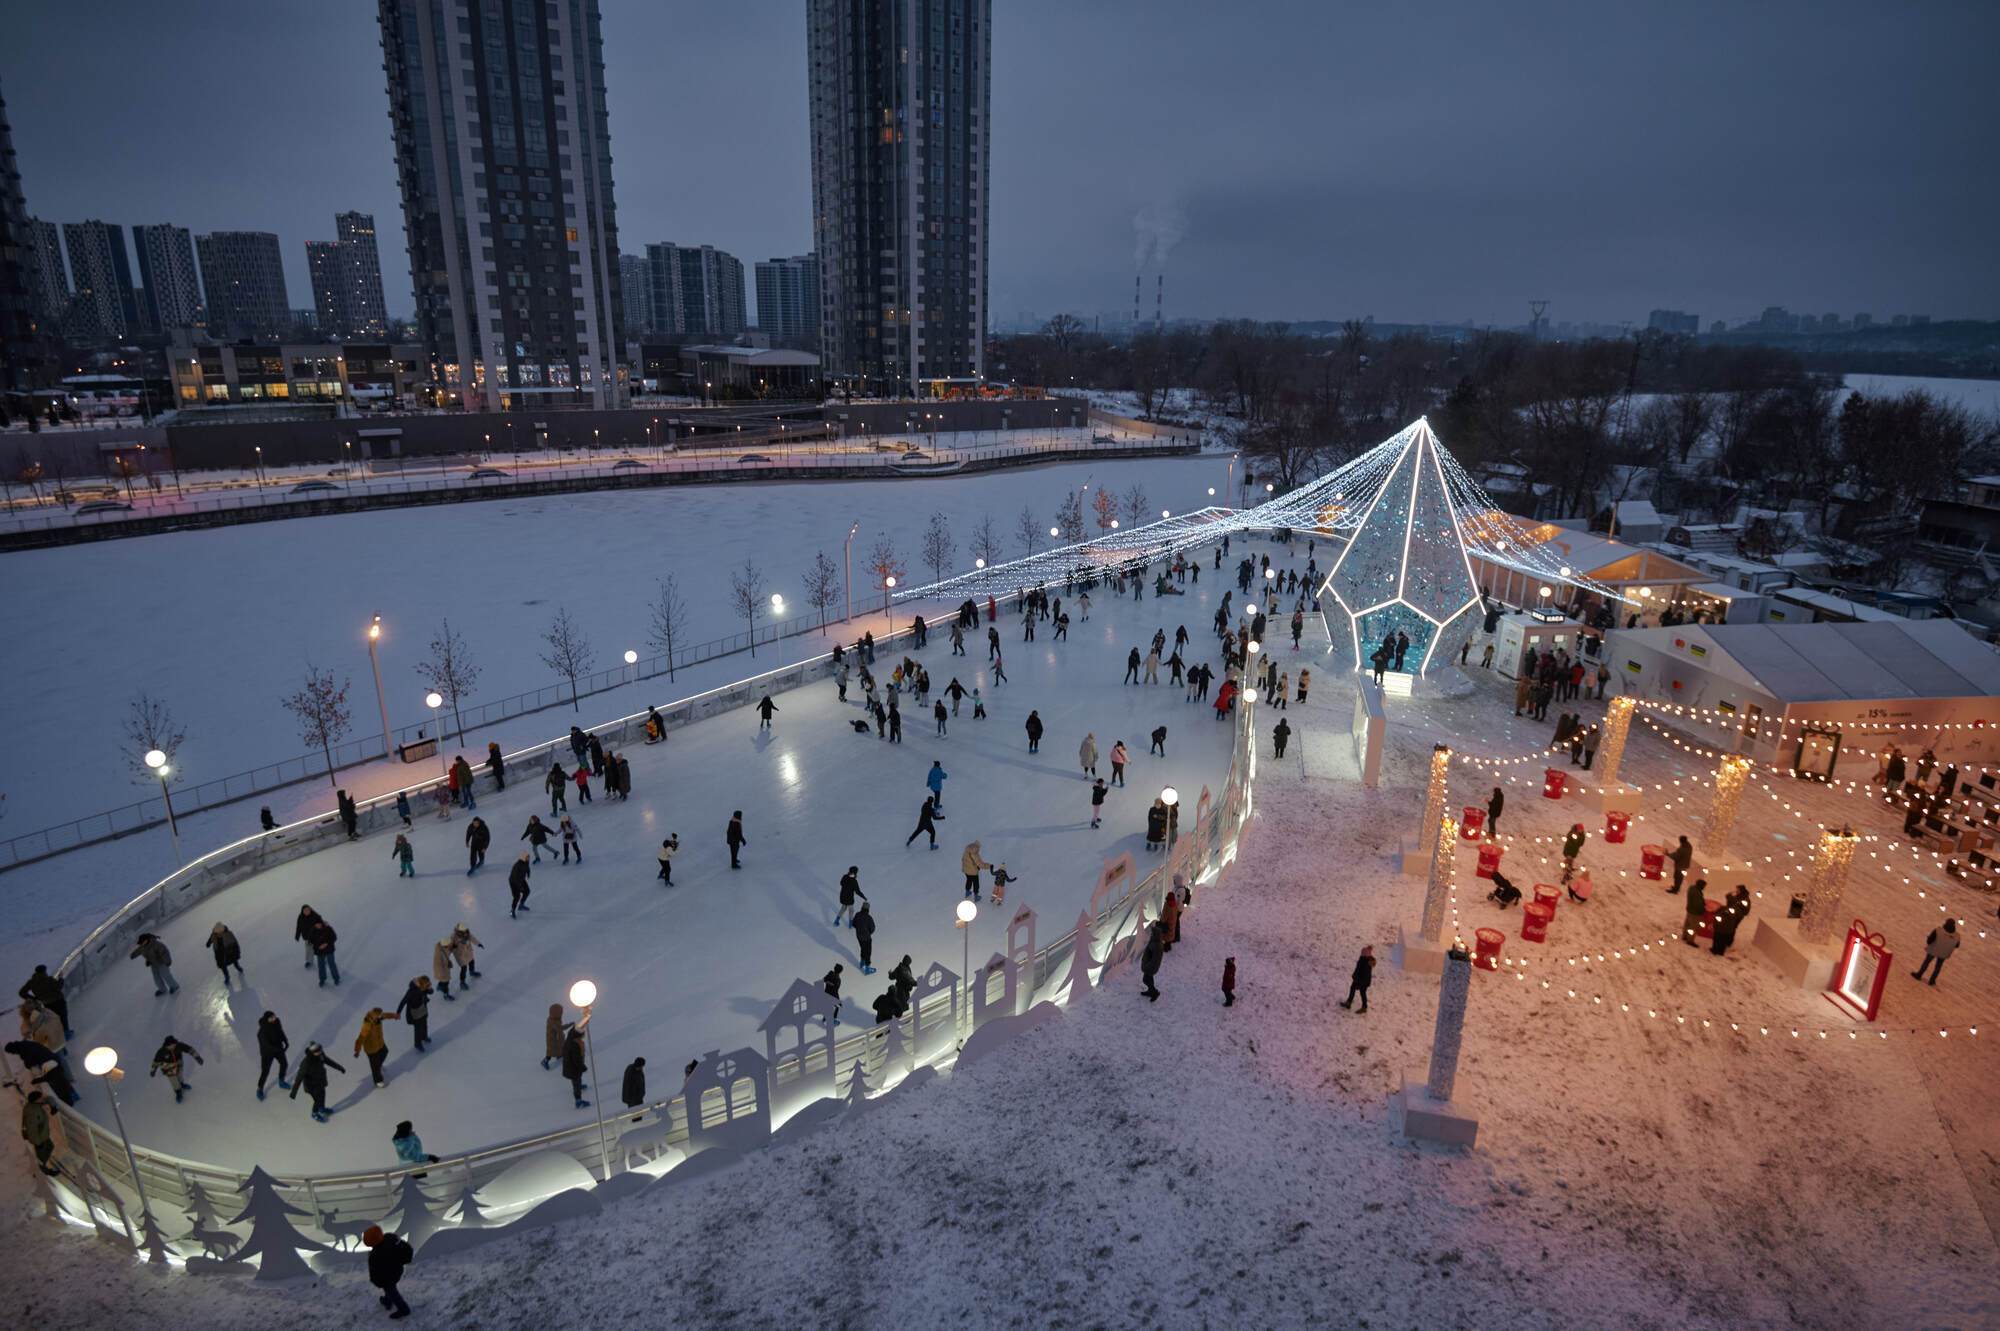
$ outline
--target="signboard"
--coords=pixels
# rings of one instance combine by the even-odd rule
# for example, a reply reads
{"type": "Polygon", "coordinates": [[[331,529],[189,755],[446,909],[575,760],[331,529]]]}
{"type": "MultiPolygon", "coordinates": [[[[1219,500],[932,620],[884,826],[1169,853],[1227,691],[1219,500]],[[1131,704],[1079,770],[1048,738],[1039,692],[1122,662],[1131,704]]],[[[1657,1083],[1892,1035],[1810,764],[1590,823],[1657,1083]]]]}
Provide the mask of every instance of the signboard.
{"type": "Polygon", "coordinates": [[[1865,1021],[1875,1021],[1893,957],[1882,935],[1868,933],[1865,923],[1857,918],[1849,927],[1840,959],[1833,972],[1826,997],[1838,1007],[1851,1011],[1865,1021]]]}

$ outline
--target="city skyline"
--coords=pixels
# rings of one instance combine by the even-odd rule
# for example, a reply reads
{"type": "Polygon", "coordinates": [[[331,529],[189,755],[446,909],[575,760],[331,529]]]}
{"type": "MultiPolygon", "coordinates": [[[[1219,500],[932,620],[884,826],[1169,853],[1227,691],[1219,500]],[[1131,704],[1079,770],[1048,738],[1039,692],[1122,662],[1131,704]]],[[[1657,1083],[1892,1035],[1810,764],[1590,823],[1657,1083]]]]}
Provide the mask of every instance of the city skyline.
{"type": "MultiPolygon", "coordinates": [[[[1736,324],[1765,308],[1926,311],[1936,320],[2000,317],[2000,264],[1979,232],[2000,201],[2000,182],[1976,168],[1980,128],[2000,114],[1978,56],[2000,36],[2000,13],[1976,7],[1774,6],[1695,28],[1652,15],[1435,7],[1449,22],[1408,14],[1331,13],[1287,2],[1228,17],[1192,4],[1061,6],[1025,0],[999,7],[993,30],[993,163],[990,328],[1065,310],[1091,317],[1125,310],[1137,253],[1168,249],[1165,316],[1523,324],[1529,298],[1549,299],[1551,320],[1643,323],[1652,308],[1689,309],[1736,324]]],[[[276,3],[231,16],[232,46],[254,54],[216,95],[242,134],[231,141],[255,171],[175,149],[181,70],[208,57],[214,34],[174,13],[114,3],[99,17],[91,50],[111,77],[77,79],[63,11],[24,11],[1,63],[29,213],[52,222],[168,223],[195,232],[276,231],[290,289],[310,290],[304,246],[336,211],[400,216],[377,24],[372,12],[276,3]]],[[[805,253],[813,244],[803,8],[660,6],[606,0],[607,84],[620,221],[633,237],[699,236],[739,256],[805,253]],[[656,132],[700,117],[700,135],[656,132]]],[[[408,259],[395,226],[384,223],[384,283],[391,315],[412,314],[408,259]]]]}

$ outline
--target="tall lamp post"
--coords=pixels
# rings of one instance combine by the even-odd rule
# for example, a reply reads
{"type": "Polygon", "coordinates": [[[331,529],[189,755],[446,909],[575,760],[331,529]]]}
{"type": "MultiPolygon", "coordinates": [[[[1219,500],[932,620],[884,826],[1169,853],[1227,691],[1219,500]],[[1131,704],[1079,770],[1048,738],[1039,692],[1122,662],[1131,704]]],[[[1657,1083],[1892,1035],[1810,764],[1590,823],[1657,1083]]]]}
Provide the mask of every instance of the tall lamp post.
{"type": "Polygon", "coordinates": [[[891,605],[891,599],[893,591],[897,584],[897,580],[893,575],[885,576],[885,619],[888,625],[888,630],[893,634],[893,615],[891,605]]]}
{"type": "MultiPolygon", "coordinates": [[[[129,1136],[125,1127],[115,1087],[124,1074],[117,1066],[118,1054],[111,1046],[98,1046],[89,1051],[84,1060],[86,1071],[103,1079],[132,1177],[142,1208],[142,1215],[150,1226],[150,1206],[129,1136]]],[[[133,1230],[128,1216],[126,1221],[128,1232],[136,1249],[141,1241],[133,1230]]]]}
{"type": "Polygon", "coordinates": [[[378,702],[384,742],[384,758],[389,757],[393,751],[385,696],[383,691],[377,649],[377,643],[381,634],[381,617],[378,613],[373,618],[366,635],[378,702]]]}
{"type": "Polygon", "coordinates": [[[429,691],[425,696],[425,702],[433,714],[432,738],[437,748],[442,773],[449,778],[449,764],[445,757],[442,743],[440,714],[439,710],[443,702],[443,696],[438,691],[429,691]]]}
{"type": "Polygon", "coordinates": [[[971,926],[978,914],[977,903],[968,898],[960,901],[955,907],[956,927],[962,932],[962,975],[965,986],[965,1011],[961,1014],[958,1047],[962,1049],[964,1041],[963,1031],[970,1020],[973,988],[973,981],[970,970],[969,949],[971,926]]]}
{"type": "Polygon", "coordinates": [[[639,657],[635,649],[628,649],[623,653],[623,658],[628,667],[633,667],[631,683],[637,681],[636,667],[639,657]]]}
{"type": "MultiPolygon", "coordinates": [[[[597,986],[589,979],[580,979],[571,985],[568,995],[570,1003],[583,1011],[583,1017],[578,1024],[585,1032],[587,1056],[593,1084],[598,1081],[594,1058],[594,1043],[590,1027],[593,1006],[598,996],[597,986]]],[[[604,1123],[602,1104],[606,1088],[597,1084],[597,1093],[593,1098],[600,1134],[601,1175],[604,1181],[608,1181],[609,1175],[608,1141],[604,1123]]]]}
{"type": "Polygon", "coordinates": [[[1177,820],[1174,814],[1180,798],[1176,787],[1168,786],[1162,790],[1160,798],[1168,809],[1167,830],[1167,851],[1171,858],[1177,838],[1177,820]]]}
{"type": "Polygon", "coordinates": [[[172,806],[168,780],[171,770],[167,755],[159,749],[151,749],[144,756],[144,763],[160,781],[177,867],[182,861],[181,849],[178,839],[177,820],[172,806]]]}
{"type": "Polygon", "coordinates": [[[853,616],[851,568],[851,543],[858,531],[858,521],[852,524],[843,544],[844,580],[846,607],[846,621],[851,623],[853,616]]]}

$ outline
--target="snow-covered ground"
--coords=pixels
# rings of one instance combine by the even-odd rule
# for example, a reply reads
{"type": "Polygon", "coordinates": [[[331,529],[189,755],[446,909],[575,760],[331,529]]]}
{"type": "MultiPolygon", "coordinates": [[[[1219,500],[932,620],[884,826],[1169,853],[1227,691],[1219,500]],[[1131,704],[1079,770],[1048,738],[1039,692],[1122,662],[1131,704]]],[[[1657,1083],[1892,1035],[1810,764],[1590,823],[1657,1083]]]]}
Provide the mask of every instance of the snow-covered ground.
{"type": "Polygon", "coordinates": [[[1849,373],[1842,377],[1847,389],[1873,397],[1892,397],[1917,388],[1948,402],[1956,402],[1977,416],[2000,419],[2000,380],[1849,373]]]}
{"type": "Polygon", "coordinates": [[[1010,908],[1026,901],[1059,933],[1089,901],[1101,861],[1128,851],[1143,862],[1145,810],[1164,787],[1221,792],[1233,729],[1177,687],[1123,685],[1127,651],[1186,625],[1189,662],[1220,663],[1210,620],[1227,584],[1213,569],[1183,596],[1137,602],[1097,589],[1087,623],[1072,598],[1070,640],[1023,642],[1019,615],[1000,614],[1006,682],[993,679],[982,627],[956,658],[942,629],[920,654],[938,697],[953,678],[983,691],[989,718],[975,721],[970,697],[941,739],[928,706],[905,705],[901,745],[854,733],[861,688],[840,704],[831,680],[781,695],[770,731],[746,708],[674,732],[668,744],[630,748],[634,794],[627,803],[566,801],[582,832],[583,864],[564,866],[547,850],[534,870],[529,914],[510,920],[506,876],[530,813],[555,826],[539,771],[515,770],[504,794],[479,801],[495,839],[485,867],[469,878],[462,841],[469,815],[415,822],[416,879],[398,878],[387,833],[296,860],[215,895],[161,930],[175,957],[180,994],[158,999],[143,965],[122,967],[72,997],[72,1019],[83,1047],[108,1042],[137,1058],[171,1032],[204,1054],[190,1103],[178,1106],[163,1081],[135,1085],[125,1096],[125,1119],[137,1141],[179,1156],[224,1165],[327,1173],[381,1166],[396,1122],[412,1118],[432,1151],[448,1155],[573,1124],[580,1118],[559,1075],[539,1068],[545,1012],[581,976],[600,985],[594,1042],[605,1094],[630,1058],[644,1054],[662,1083],[690,1057],[759,1041],[755,1029],[790,983],[844,964],[854,1020],[887,984],[859,973],[853,933],[833,924],[839,875],[856,864],[877,924],[875,963],[885,973],[902,955],[959,966],[960,850],[971,840],[1012,875],[1007,911],[986,910],[969,936],[976,961],[1003,947],[1010,908]],[[458,1002],[432,1002],[432,1051],[417,1056],[403,1027],[390,1026],[389,1086],[375,1090],[350,1048],[369,1007],[394,1008],[411,976],[429,973],[432,944],[462,921],[484,942],[481,979],[458,1002]],[[255,1101],[257,1018],[277,1011],[298,1050],[316,1038],[350,1070],[334,1082],[331,1123],[311,1125],[301,1102],[255,1101]],[[292,934],[300,905],[309,903],[337,929],[342,985],[321,990],[292,934]],[[1076,750],[1093,731],[1107,779],[1113,742],[1124,740],[1132,763],[1095,831],[1076,750]],[[242,943],[248,984],[225,990],[202,944],[214,922],[226,922],[242,943]],[[948,772],[937,847],[907,845],[934,758],[948,772]],[[655,882],[655,852],[669,833],[682,839],[672,889],[655,882]],[[739,808],[751,843],[732,873],[722,832],[739,808]],[[1047,728],[1039,754],[1028,754],[1024,722],[1032,708],[1047,728]],[[1148,756],[1150,732],[1168,726],[1165,757],[1148,756]]]}
{"type": "MultiPolygon", "coordinates": [[[[502,697],[555,682],[539,658],[542,632],[558,607],[568,608],[607,669],[629,648],[647,655],[648,609],[657,575],[675,572],[688,605],[687,642],[722,637],[745,628],[730,603],[728,572],[753,559],[798,615],[809,614],[799,582],[817,550],[839,563],[850,524],[862,524],[853,544],[856,612],[870,605],[866,552],[885,534],[907,562],[907,577],[928,581],[919,546],[931,513],[944,512],[957,538],[953,571],[971,567],[971,530],[990,514],[1009,557],[1022,550],[1016,529],[1024,507],[1036,515],[1044,543],[1049,519],[1070,486],[1146,489],[1149,509],[1195,509],[1222,480],[1220,465],[1207,460],[1156,459],[1062,465],[922,480],[711,486],[529,498],[263,523],[7,555],[9,620],[21,629],[0,642],[11,697],[36,701],[13,709],[0,774],[10,837],[145,797],[151,790],[129,772],[121,723],[127,700],[140,688],[166,699],[188,732],[176,766],[193,783],[296,757],[307,749],[278,700],[295,689],[308,660],[349,678],[356,736],[380,727],[363,631],[373,615],[383,616],[382,675],[392,724],[428,721],[416,667],[442,619],[464,636],[481,670],[476,700],[502,697]]],[[[660,687],[601,719],[682,694],[659,680],[660,687]]],[[[255,802],[231,817],[234,828],[254,826],[255,802]]],[[[549,711],[534,737],[568,723],[549,711]]],[[[727,666],[727,678],[748,674],[759,660],[727,666]]]]}
{"type": "MultiPolygon", "coordinates": [[[[1579,801],[1538,799],[1546,725],[1515,721],[1496,681],[1464,697],[1393,704],[1383,788],[1353,782],[1344,690],[1317,686],[1290,760],[1262,762],[1256,810],[1234,869],[1198,897],[1149,1005],[1129,974],[985,1062],[709,1178],[662,1186],[597,1216],[413,1268],[403,1284],[420,1324],[499,1326],[636,1322],[659,1314],[706,1326],[818,1325],[1772,1327],[2000,1325],[1994,1046],[1962,1032],[1998,979],[1992,939],[1969,941],[1933,990],[1905,974],[1940,893],[1969,920],[1991,916],[1985,899],[1901,868],[1890,820],[1837,789],[1784,787],[1778,793],[1814,818],[1853,817],[1885,860],[1858,868],[1848,902],[1899,949],[1878,1037],[1857,1031],[1819,996],[1785,989],[1740,939],[1727,959],[1657,940],[1679,923],[1678,901],[1628,876],[1641,842],[1692,824],[1679,799],[1706,763],[1637,725],[1624,774],[1662,788],[1630,844],[1585,850],[1600,887],[1588,906],[1563,903],[1547,946],[1519,942],[1519,917],[1461,893],[1468,923],[1497,922],[1526,971],[1476,975],[1457,1089],[1482,1117],[1479,1148],[1464,1156],[1405,1146],[1387,1129],[1385,1097],[1427,1059],[1436,983],[1388,963],[1396,922],[1416,912],[1423,881],[1394,872],[1396,842],[1414,820],[1431,742],[1454,741],[1454,804],[1507,785],[1510,869],[1575,819],[1600,828],[1579,801]],[[1366,1016],[1338,1008],[1354,954],[1370,942],[1383,959],[1366,1016]],[[1224,1010],[1215,991],[1224,957],[1237,959],[1240,1002],[1224,1010]]],[[[158,1275],[82,1235],[30,1218],[26,1203],[0,1213],[18,1319],[35,1328],[345,1326],[377,1313],[359,1273],[283,1289],[158,1275]]],[[[1738,823],[1756,887],[1782,891],[1775,858],[1801,843],[1792,813],[1754,788],[1738,823]]]]}

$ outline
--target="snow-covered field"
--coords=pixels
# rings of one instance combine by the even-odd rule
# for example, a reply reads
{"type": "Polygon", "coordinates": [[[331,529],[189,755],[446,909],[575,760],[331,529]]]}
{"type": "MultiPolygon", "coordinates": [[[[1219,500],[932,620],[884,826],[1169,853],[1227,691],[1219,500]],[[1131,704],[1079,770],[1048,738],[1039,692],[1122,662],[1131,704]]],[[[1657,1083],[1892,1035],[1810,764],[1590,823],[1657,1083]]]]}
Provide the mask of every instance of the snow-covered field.
{"type": "Polygon", "coordinates": [[[140,963],[122,966],[73,998],[72,1019],[84,1047],[105,1041],[138,1056],[171,1032],[204,1054],[190,1103],[178,1106],[163,1081],[136,1085],[124,1098],[133,1137],[156,1150],[232,1167],[334,1172],[381,1166],[396,1122],[412,1118],[432,1151],[449,1155],[579,1122],[559,1074],[539,1068],[545,1012],[581,976],[600,986],[594,1039],[603,1094],[615,1096],[617,1069],[643,1054],[662,1088],[690,1057],[747,1044],[790,982],[845,964],[850,1020],[864,1021],[887,976],[862,976],[852,932],[833,924],[839,875],[856,864],[876,921],[875,964],[885,973],[903,955],[960,966],[960,851],[971,840],[1012,875],[1007,911],[986,910],[969,935],[976,962],[1003,948],[1012,907],[1033,904],[1053,937],[1088,903],[1101,861],[1128,851],[1143,862],[1145,810],[1163,787],[1221,792],[1233,728],[1175,686],[1124,686],[1126,652],[1186,625],[1189,662],[1220,664],[1210,621],[1227,583],[1212,570],[1183,596],[1137,602],[1097,589],[1087,623],[1072,599],[1070,640],[1023,642],[1019,615],[1000,614],[1006,682],[994,681],[982,627],[957,658],[942,630],[919,655],[939,696],[953,678],[982,691],[990,716],[976,721],[970,697],[940,738],[929,707],[906,702],[901,745],[854,733],[861,688],[840,704],[831,680],[781,695],[770,731],[746,708],[674,732],[668,744],[630,748],[634,794],[627,803],[566,801],[582,832],[583,864],[565,866],[548,850],[534,870],[529,914],[510,920],[506,876],[530,813],[555,826],[539,771],[519,770],[476,810],[495,834],[485,868],[469,877],[462,841],[469,815],[415,822],[416,879],[398,878],[387,833],[293,861],[214,896],[164,928],[182,991],[160,999],[140,963]],[[351,1044],[368,1008],[393,1009],[412,976],[429,973],[432,944],[464,921],[483,942],[480,980],[457,1002],[432,1002],[432,1051],[417,1055],[403,1026],[390,1025],[389,1086],[373,1090],[351,1044]],[[303,1101],[255,1101],[257,1018],[277,1011],[298,1050],[315,1038],[350,1070],[335,1079],[330,1124],[310,1124],[303,1101]],[[321,990],[292,934],[300,905],[309,903],[336,928],[342,985],[321,990]],[[1113,742],[1125,741],[1132,764],[1095,831],[1076,750],[1094,732],[1106,778],[1113,742]],[[242,942],[247,983],[225,990],[202,944],[214,922],[226,922],[242,942]],[[948,772],[938,842],[907,846],[934,758],[948,772]],[[669,833],[682,840],[671,889],[655,881],[655,852],[669,833]],[[722,832],[740,808],[750,843],[733,873],[722,832]],[[1029,754],[1023,725],[1032,708],[1047,728],[1039,754],[1029,754]],[[1148,735],[1168,726],[1165,757],[1148,756],[1148,735]]]}
{"type": "MultiPolygon", "coordinates": [[[[1234,869],[1198,897],[1150,1005],[1129,974],[990,1060],[710,1178],[662,1186],[595,1217],[412,1268],[403,1285],[421,1324],[504,1327],[675,1319],[709,1327],[1031,1324],[1052,1327],[1340,1326],[1729,1328],[1984,1327],[2000,1323],[1995,1097],[2000,1059],[1958,1024],[1989,1005],[1997,973],[1992,939],[1968,941],[1935,990],[1893,973],[1879,1038],[1861,1037],[1819,996],[1785,989],[1740,940],[1728,959],[1656,940],[1679,922],[1678,901],[1628,876],[1639,842],[1690,825],[1669,794],[1706,764],[1635,726],[1625,775],[1664,787],[1631,845],[1585,850],[1600,886],[1589,906],[1564,902],[1547,946],[1519,942],[1519,917],[1463,894],[1469,923],[1497,921],[1526,976],[1476,974],[1457,1088],[1482,1117],[1479,1149],[1463,1156],[1406,1146],[1388,1132],[1385,1097],[1427,1059],[1436,983],[1388,964],[1395,923],[1417,909],[1423,882],[1393,872],[1397,838],[1414,819],[1431,742],[1456,742],[1454,804],[1507,784],[1510,868],[1584,813],[1580,802],[1537,799],[1545,725],[1516,721],[1495,685],[1467,697],[1394,704],[1383,788],[1354,784],[1341,694],[1318,688],[1292,760],[1263,763],[1256,810],[1234,869]],[[1382,958],[1367,1016],[1339,1009],[1353,955],[1368,942],[1382,958]],[[1224,1010],[1215,988],[1225,956],[1239,964],[1239,1003],[1224,1010]]],[[[0,1213],[19,1321],[39,1328],[345,1326],[377,1313],[358,1273],[276,1290],[234,1281],[163,1278],[81,1234],[29,1219],[25,1203],[0,1213]]],[[[1941,891],[1968,920],[1991,914],[1983,898],[1901,871],[1857,871],[1849,904],[1888,933],[1904,964],[1941,891]]],[[[1753,787],[1738,825],[1760,858],[1800,843],[1790,814],[1753,787]]],[[[1809,814],[1855,817],[1886,857],[1893,824],[1838,791],[1806,788],[1809,814]]],[[[1750,875],[1767,892],[1782,883],[1773,867],[1750,875]]]]}
{"type": "MultiPolygon", "coordinates": [[[[817,550],[840,562],[842,541],[853,522],[857,613],[870,605],[865,555],[881,535],[894,541],[912,578],[929,581],[919,544],[932,512],[945,513],[957,537],[955,571],[971,567],[970,531],[989,514],[1010,557],[1022,549],[1015,531],[1024,506],[1039,518],[1041,534],[1070,486],[1144,487],[1151,510],[1198,508],[1224,476],[1217,462],[1174,459],[1075,464],[926,480],[723,486],[518,499],[257,524],[7,555],[9,621],[0,656],[14,706],[0,770],[8,836],[143,798],[150,790],[129,772],[121,721],[128,698],[142,687],[168,701],[188,733],[177,764],[188,782],[210,780],[307,751],[278,699],[294,690],[308,660],[349,677],[356,736],[380,727],[363,631],[374,614],[383,616],[382,673],[392,724],[428,720],[416,667],[442,619],[463,635],[481,669],[477,698],[499,698],[555,682],[539,658],[541,633],[559,606],[567,609],[595,648],[598,668],[612,667],[627,648],[647,654],[648,607],[658,575],[675,572],[689,605],[687,641],[700,642],[744,629],[730,602],[728,572],[753,559],[798,615],[808,614],[799,582],[817,550]]],[[[658,689],[607,717],[682,694],[661,680],[658,689]]],[[[549,711],[533,734],[559,733],[566,720],[549,711]]],[[[751,673],[747,657],[707,684],[751,673]]],[[[254,826],[255,802],[232,825],[254,826]]]]}
{"type": "Polygon", "coordinates": [[[1921,389],[1943,400],[1958,403],[1976,415],[1991,418],[2000,417],[2000,380],[1926,377],[1917,376],[1860,374],[1844,375],[1844,385],[1847,389],[1873,397],[1890,397],[1915,389],[1921,389]]]}

